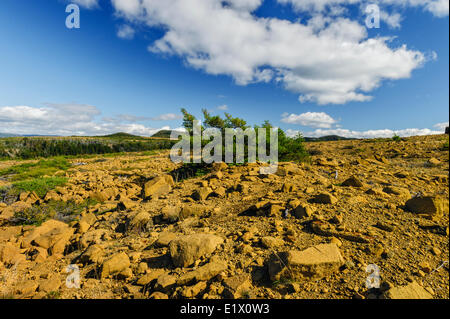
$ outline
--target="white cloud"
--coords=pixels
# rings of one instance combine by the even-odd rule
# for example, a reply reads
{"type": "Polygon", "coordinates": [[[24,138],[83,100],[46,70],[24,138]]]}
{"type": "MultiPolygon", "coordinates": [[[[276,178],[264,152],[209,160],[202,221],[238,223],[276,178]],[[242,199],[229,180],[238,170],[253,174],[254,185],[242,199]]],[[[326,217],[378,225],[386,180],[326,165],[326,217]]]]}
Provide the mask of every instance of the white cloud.
{"type": "MultiPolygon", "coordinates": [[[[43,107],[17,106],[6,106],[0,107],[0,125],[2,133],[25,134],[54,135],[68,136],[69,135],[83,135],[87,136],[111,134],[111,133],[122,132],[145,136],[150,136],[162,129],[171,129],[167,126],[157,128],[149,127],[135,122],[149,118],[126,115],[121,115],[115,118],[105,118],[99,121],[95,118],[102,113],[94,106],[79,104],[47,104],[43,107]]],[[[156,118],[169,120],[175,118],[166,114],[156,118]]]]}
{"type": "MultiPolygon", "coordinates": [[[[412,71],[425,63],[424,53],[408,49],[405,45],[398,47],[390,47],[389,39],[380,37],[369,39],[365,27],[356,21],[340,17],[326,17],[315,15],[306,23],[292,22],[275,18],[260,18],[251,13],[263,2],[250,0],[242,1],[228,1],[228,5],[224,5],[222,0],[174,0],[170,1],[148,0],[144,1],[132,0],[112,0],[118,15],[138,23],[143,23],[148,26],[161,28],[165,34],[148,47],[150,51],[157,54],[170,54],[182,57],[189,66],[216,75],[229,75],[240,85],[246,85],[250,83],[276,81],[292,92],[297,93],[301,102],[314,102],[320,104],[342,104],[352,101],[367,101],[372,98],[368,93],[381,85],[384,80],[396,80],[410,77],[412,71]]],[[[314,1],[297,2],[320,7],[320,3],[325,6],[329,1],[314,1]]],[[[334,0],[335,4],[349,2],[334,0]]]]}
{"type": "Polygon", "coordinates": [[[318,128],[331,128],[337,121],[327,114],[323,112],[308,112],[297,115],[298,114],[291,114],[283,113],[281,121],[284,123],[292,124],[296,124],[309,127],[318,128]]]}
{"type": "Polygon", "coordinates": [[[77,4],[85,8],[89,9],[93,9],[99,7],[99,0],[70,0],[68,2],[77,4]]]}
{"type": "Polygon", "coordinates": [[[155,121],[168,121],[177,120],[183,118],[183,116],[179,114],[169,113],[165,114],[162,114],[156,117],[150,118],[150,120],[155,121]]]}
{"type": "Polygon", "coordinates": [[[135,32],[135,31],[131,26],[127,25],[123,25],[119,27],[117,32],[117,36],[122,39],[126,39],[129,40],[134,38],[135,32]]]}
{"type": "Polygon", "coordinates": [[[353,138],[391,138],[396,134],[401,137],[417,136],[430,135],[443,134],[443,131],[439,131],[433,130],[427,128],[421,129],[415,128],[411,128],[399,130],[383,129],[376,130],[358,131],[339,128],[335,129],[318,129],[313,131],[307,132],[303,132],[296,130],[291,129],[286,131],[287,136],[294,136],[301,132],[305,137],[319,137],[331,135],[337,135],[342,137],[353,138]]]}
{"type": "Polygon", "coordinates": [[[449,127],[449,122],[442,122],[444,123],[439,123],[435,125],[434,124],[434,128],[435,128],[441,131],[441,132],[445,132],[446,127],[449,127]]]}
{"type": "Polygon", "coordinates": [[[391,14],[384,10],[380,12],[380,17],[388,26],[392,28],[397,29],[401,27],[402,16],[398,13],[393,13],[391,14]]]}
{"type": "Polygon", "coordinates": [[[383,7],[385,6],[408,7],[421,7],[425,10],[430,12],[438,17],[444,17],[449,15],[449,0],[369,0],[297,0],[276,0],[281,4],[291,4],[295,10],[306,12],[319,12],[332,11],[345,6],[360,4],[365,5],[375,3],[383,7]]]}
{"type": "Polygon", "coordinates": [[[425,0],[426,4],[425,6],[427,10],[435,15],[435,16],[440,17],[445,17],[449,15],[449,0],[438,0],[436,1],[426,1],[425,0]]]}
{"type": "Polygon", "coordinates": [[[224,111],[228,110],[228,106],[226,105],[220,105],[222,106],[218,106],[217,109],[224,111]]]}

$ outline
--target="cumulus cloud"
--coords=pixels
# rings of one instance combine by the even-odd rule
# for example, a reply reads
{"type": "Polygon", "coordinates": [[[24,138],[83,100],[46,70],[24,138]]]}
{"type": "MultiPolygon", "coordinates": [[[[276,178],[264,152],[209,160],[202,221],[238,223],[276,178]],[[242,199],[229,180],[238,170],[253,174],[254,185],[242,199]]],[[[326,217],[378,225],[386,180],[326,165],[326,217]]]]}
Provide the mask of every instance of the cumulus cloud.
{"type": "Polygon", "coordinates": [[[323,112],[308,112],[297,115],[298,114],[292,114],[284,113],[281,120],[283,123],[292,124],[296,124],[309,127],[318,128],[331,128],[337,121],[327,114],[323,112]]]}
{"type": "MultiPolygon", "coordinates": [[[[390,47],[389,39],[381,37],[369,38],[365,27],[358,22],[344,17],[332,17],[314,14],[312,18],[303,23],[273,18],[263,18],[257,16],[252,12],[262,4],[262,0],[229,1],[213,0],[173,0],[169,1],[149,0],[144,1],[132,0],[111,0],[118,15],[137,23],[143,23],[150,27],[157,27],[164,31],[164,35],[149,46],[149,51],[158,54],[175,55],[184,59],[187,65],[214,75],[230,75],[238,85],[246,85],[251,83],[276,81],[288,90],[298,94],[300,102],[312,102],[320,104],[342,104],[352,101],[367,101],[372,98],[368,93],[381,85],[384,80],[396,80],[410,77],[413,70],[423,65],[426,59],[421,52],[409,49],[404,45],[397,47],[390,47]]],[[[299,1],[298,5],[308,4],[315,8],[327,7],[330,1],[299,1]]],[[[352,0],[342,1],[335,0],[334,4],[347,3],[352,0]]]]}
{"type": "MultiPolygon", "coordinates": [[[[136,123],[149,118],[129,115],[121,115],[111,118],[104,118],[98,121],[97,117],[102,114],[95,106],[80,104],[47,104],[42,107],[18,106],[6,106],[0,107],[0,125],[2,133],[24,134],[55,135],[67,136],[72,135],[80,135],[89,136],[111,134],[111,133],[122,132],[144,136],[150,136],[162,129],[171,129],[167,126],[157,128],[149,127],[143,124],[136,123]]],[[[163,120],[163,119],[169,120],[177,118],[176,116],[169,116],[166,114],[153,119],[163,120]]]]}
{"type": "Polygon", "coordinates": [[[228,106],[226,105],[220,105],[222,106],[218,106],[217,109],[224,111],[228,110],[228,106]]]}
{"type": "Polygon", "coordinates": [[[415,128],[411,128],[399,130],[383,129],[376,130],[358,131],[351,130],[340,128],[334,129],[318,129],[313,131],[307,132],[303,132],[296,130],[291,129],[286,131],[287,136],[294,136],[301,132],[305,137],[319,137],[331,135],[336,135],[349,138],[390,138],[396,135],[403,137],[415,136],[432,135],[443,134],[443,132],[441,131],[432,130],[427,128],[421,129],[415,128]]]}
{"type": "Polygon", "coordinates": [[[131,26],[127,25],[123,25],[118,28],[117,35],[119,38],[129,40],[134,38],[135,32],[135,31],[131,26]]]}

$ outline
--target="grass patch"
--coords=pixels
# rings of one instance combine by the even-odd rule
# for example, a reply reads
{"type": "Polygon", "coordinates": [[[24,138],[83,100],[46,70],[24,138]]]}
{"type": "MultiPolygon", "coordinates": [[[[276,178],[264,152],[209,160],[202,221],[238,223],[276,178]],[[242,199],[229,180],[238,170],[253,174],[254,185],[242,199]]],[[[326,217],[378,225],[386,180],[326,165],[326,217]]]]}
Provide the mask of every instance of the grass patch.
{"type": "Polygon", "coordinates": [[[51,159],[47,160],[41,160],[37,162],[33,163],[25,163],[13,166],[6,169],[0,171],[0,176],[5,176],[12,175],[11,180],[14,181],[21,181],[36,178],[43,176],[50,176],[54,174],[59,171],[64,171],[71,167],[71,164],[66,159],[61,157],[51,159]]]}
{"type": "Polygon", "coordinates": [[[443,151],[448,150],[449,150],[449,141],[447,141],[449,140],[445,141],[441,148],[441,150],[445,150],[443,151]]]}
{"type": "Polygon", "coordinates": [[[272,287],[276,288],[276,287],[288,285],[294,283],[295,283],[295,281],[291,279],[287,278],[281,278],[280,280],[276,280],[272,282],[272,287]]]}
{"type": "Polygon", "coordinates": [[[51,201],[45,204],[32,206],[32,207],[21,212],[15,213],[14,217],[12,221],[18,225],[35,225],[37,226],[50,219],[57,219],[65,222],[69,222],[76,219],[83,211],[91,206],[96,205],[97,201],[91,199],[87,199],[80,203],[77,203],[72,200],[66,202],[62,201],[51,201]]]}
{"type": "Polygon", "coordinates": [[[211,165],[203,163],[182,163],[184,164],[180,167],[170,172],[170,173],[176,182],[191,178],[200,177],[210,173],[211,169],[211,165]]]}
{"type": "Polygon", "coordinates": [[[11,190],[13,193],[18,195],[21,192],[35,192],[37,196],[41,198],[45,196],[47,192],[54,189],[59,186],[64,186],[67,182],[67,178],[62,177],[58,177],[47,177],[35,178],[27,180],[15,182],[11,190]]]}

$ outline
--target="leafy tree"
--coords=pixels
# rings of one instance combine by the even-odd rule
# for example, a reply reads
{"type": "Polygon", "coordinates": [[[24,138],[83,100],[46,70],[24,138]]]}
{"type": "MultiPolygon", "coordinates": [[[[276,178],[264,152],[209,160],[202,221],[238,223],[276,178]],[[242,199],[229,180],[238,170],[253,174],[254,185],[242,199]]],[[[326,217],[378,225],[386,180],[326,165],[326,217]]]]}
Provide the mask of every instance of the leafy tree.
{"type": "Polygon", "coordinates": [[[192,132],[193,128],[193,124],[194,120],[196,120],[195,116],[191,115],[193,114],[188,113],[186,109],[182,108],[181,111],[183,115],[183,127],[190,133],[192,132]]]}

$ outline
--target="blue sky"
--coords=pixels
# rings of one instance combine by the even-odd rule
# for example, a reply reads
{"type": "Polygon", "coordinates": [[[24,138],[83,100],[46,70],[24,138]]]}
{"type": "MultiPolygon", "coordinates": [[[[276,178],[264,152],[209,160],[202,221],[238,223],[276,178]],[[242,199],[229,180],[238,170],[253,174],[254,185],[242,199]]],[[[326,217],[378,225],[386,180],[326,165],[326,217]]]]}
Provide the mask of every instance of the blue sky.
{"type": "Polygon", "coordinates": [[[80,29],[68,29],[65,25],[67,0],[1,0],[0,8],[0,133],[76,135],[96,135],[122,131],[149,136],[161,128],[177,128],[181,126],[180,108],[184,107],[199,117],[203,107],[215,114],[226,112],[245,119],[251,124],[260,124],[266,119],[293,134],[299,131],[308,137],[335,134],[352,137],[434,134],[442,131],[449,119],[449,37],[448,0],[380,0],[381,28],[368,29],[365,24],[367,3],[363,0],[325,0],[320,2],[309,0],[178,0],[166,1],[146,0],[74,0],[80,7],[80,29]]]}

